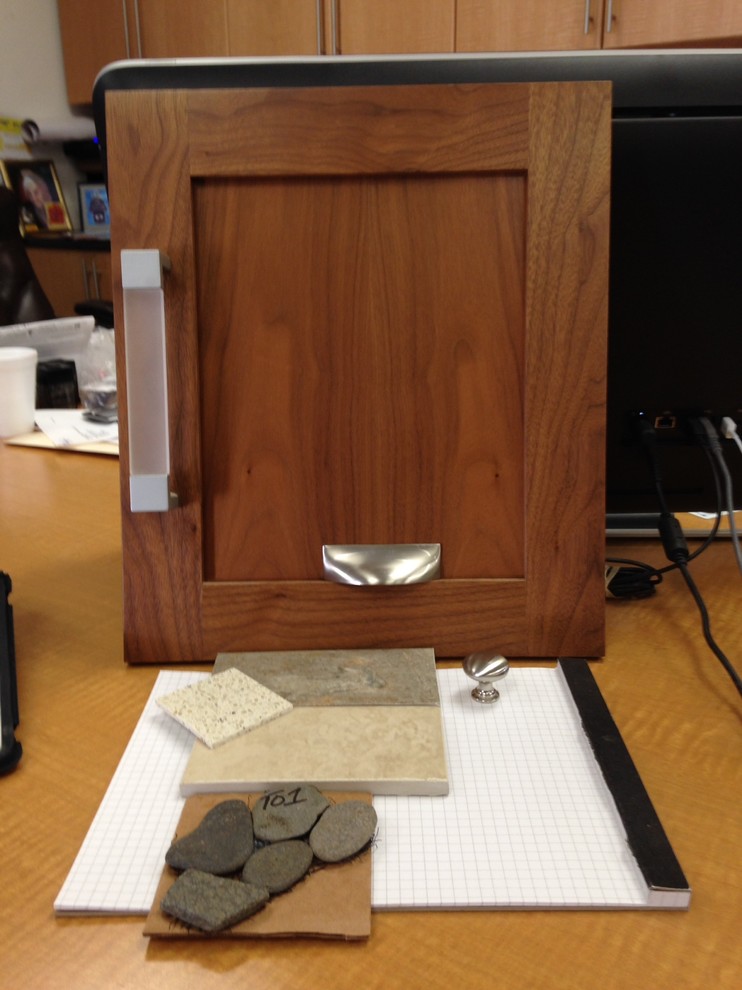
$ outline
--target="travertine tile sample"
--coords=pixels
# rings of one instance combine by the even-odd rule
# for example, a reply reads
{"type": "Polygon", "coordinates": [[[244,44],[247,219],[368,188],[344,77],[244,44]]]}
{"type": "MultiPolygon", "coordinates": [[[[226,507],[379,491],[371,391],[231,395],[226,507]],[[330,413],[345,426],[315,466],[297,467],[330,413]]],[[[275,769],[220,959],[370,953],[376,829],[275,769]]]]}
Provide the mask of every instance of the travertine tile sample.
{"type": "Polygon", "coordinates": [[[231,667],[205,680],[157,699],[157,703],[174,718],[191,731],[210,748],[221,745],[234,738],[291,711],[293,707],[292,703],[249,676],[231,667]]]}
{"type": "Polygon", "coordinates": [[[440,708],[435,706],[297,707],[287,715],[212,750],[196,742],[181,783],[181,791],[185,796],[201,792],[247,792],[285,786],[300,781],[313,784],[322,790],[359,790],[377,794],[440,795],[448,793],[447,766],[440,708]]]}

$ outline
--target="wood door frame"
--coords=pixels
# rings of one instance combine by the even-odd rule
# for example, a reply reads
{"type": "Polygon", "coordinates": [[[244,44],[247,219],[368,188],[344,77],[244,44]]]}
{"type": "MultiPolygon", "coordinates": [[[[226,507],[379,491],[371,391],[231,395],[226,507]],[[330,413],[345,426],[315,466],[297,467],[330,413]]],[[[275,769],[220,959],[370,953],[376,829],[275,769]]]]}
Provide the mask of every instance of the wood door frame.
{"type": "MultiPolygon", "coordinates": [[[[603,83],[547,83],[217,91],[171,90],[108,93],[107,112],[113,259],[125,248],[157,248],[169,256],[172,266],[166,289],[172,482],[180,507],[165,514],[131,513],[128,508],[127,418],[121,417],[121,450],[125,657],[131,662],[173,662],[212,659],[218,650],[351,646],[435,645],[438,655],[449,656],[492,645],[513,656],[600,655],[604,647],[604,439],[606,362],[610,129],[610,85],[603,83]],[[368,166],[369,148],[379,171],[517,171],[527,174],[525,416],[526,578],[443,581],[397,589],[354,589],[323,582],[203,582],[196,281],[191,182],[224,176],[292,174],[351,174],[368,166]],[[295,127],[314,129],[322,138],[297,150],[295,127]],[[360,147],[355,139],[358,107],[362,107],[366,136],[360,147]],[[434,135],[422,154],[409,133],[434,135]],[[438,140],[440,115],[450,120],[446,140],[438,140]],[[445,591],[448,611],[439,609],[445,591]]],[[[126,410],[125,332],[117,335],[120,410],[126,410]]],[[[114,259],[114,293],[118,326],[123,326],[120,268],[114,259]]]]}

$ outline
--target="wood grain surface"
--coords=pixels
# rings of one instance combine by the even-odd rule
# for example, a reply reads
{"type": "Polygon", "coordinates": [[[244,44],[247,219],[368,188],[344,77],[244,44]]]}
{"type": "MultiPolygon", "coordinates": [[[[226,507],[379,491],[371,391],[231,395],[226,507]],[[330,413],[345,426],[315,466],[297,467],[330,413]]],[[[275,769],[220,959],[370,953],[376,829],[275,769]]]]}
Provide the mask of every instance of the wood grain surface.
{"type": "MultiPolygon", "coordinates": [[[[735,990],[742,962],[738,930],[742,907],[740,791],[742,756],[741,707],[730,682],[702,641],[698,616],[678,575],[668,575],[654,598],[637,602],[608,602],[607,656],[592,668],[694,890],[689,912],[452,912],[374,913],[369,943],[356,945],[294,940],[235,944],[223,939],[163,944],[142,938],[143,918],[55,918],[52,905],[86,833],[154,683],[156,668],[127,666],[123,661],[120,515],[117,466],[110,458],[0,446],[0,565],[13,578],[23,758],[16,772],[0,780],[3,819],[0,831],[0,984],[32,990],[74,986],[78,990],[168,990],[172,988],[356,988],[465,987],[469,990],[595,990],[634,990],[638,987],[735,990]]],[[[691,565],[711,611],[713,632],[730,655],[741,663],[740,579],[729,543],[723,541],[691,565]]],[[[662,552],[652,540],[613,544],[611,551],[661,564],[662,552]]]]}

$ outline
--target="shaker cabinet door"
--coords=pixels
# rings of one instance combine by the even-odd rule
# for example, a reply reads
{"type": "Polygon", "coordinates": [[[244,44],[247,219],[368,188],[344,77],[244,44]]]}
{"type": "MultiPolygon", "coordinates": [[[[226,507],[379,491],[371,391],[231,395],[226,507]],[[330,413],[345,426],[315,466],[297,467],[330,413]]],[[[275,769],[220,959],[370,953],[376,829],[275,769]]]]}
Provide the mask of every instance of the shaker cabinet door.
{"type": "MultiPolygon", "coordinates": [[[[440,657],[496,646],[510,656],[597,655],[603,651],[603,484],[610,96],[607,85],[488,85],[148,91],[109,93],[107,121],[113,257],[125,249],[157,248],[171,260],[164,284],[171,480],[179,505],[166,512],[132,512],[129,504],[126,375],[120,381],[122,494],[126,657],[135,662],[209,660],[220,650],[433,646],[440,657]],[[370,566],[379,555],[428,547],[440,548],[440,572],[419,583],[396,583],[370,566]],[[326,567],[326,548],[361,557],[358,583],[347,583],[326,567]]],[[[129,332],[116,291],[119,365],[123,370],[129,332]]]]}

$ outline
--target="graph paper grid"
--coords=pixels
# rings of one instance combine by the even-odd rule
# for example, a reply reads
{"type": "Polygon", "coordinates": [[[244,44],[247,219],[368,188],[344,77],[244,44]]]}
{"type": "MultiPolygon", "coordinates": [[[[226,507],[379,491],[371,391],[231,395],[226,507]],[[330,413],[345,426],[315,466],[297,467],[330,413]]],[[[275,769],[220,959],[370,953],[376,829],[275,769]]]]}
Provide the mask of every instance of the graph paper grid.
{"type": "Polygon", "coordinates": [[[486,706],[471,698],[472,683],[459,668],[438,671],[451,788],[447,798],[410,797],[373,799],[381,823],[373,858],[372,904],[376,909],[457,908],[581,908],[647,906],[648,889],[627,844],[622,822],[581,727],[580,718],[560,668],[513,669],[502,684],[500,701],[486,706]]]}

